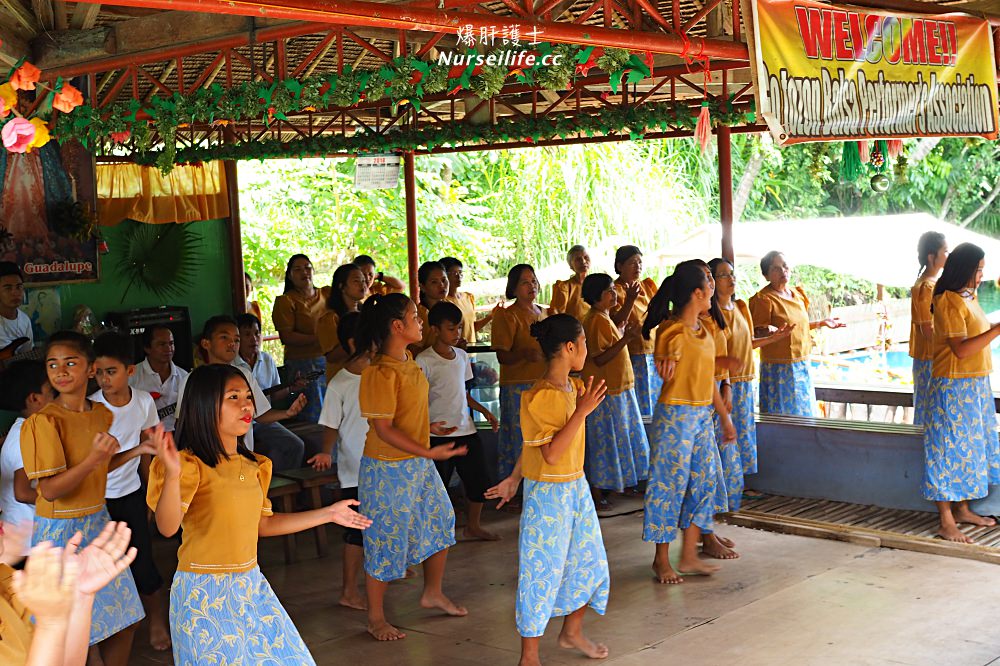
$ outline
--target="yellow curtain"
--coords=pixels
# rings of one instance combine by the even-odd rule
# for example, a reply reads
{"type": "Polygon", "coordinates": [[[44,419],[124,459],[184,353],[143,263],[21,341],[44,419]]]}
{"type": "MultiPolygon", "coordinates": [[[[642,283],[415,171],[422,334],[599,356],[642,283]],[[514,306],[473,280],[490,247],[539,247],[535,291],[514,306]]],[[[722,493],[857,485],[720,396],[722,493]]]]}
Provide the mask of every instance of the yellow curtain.
{"type": "Polygon", "coordinates": [[[102,226],[115,226],[126,218],[153,224],[198,221],[229,217],[226,181],[222,163],[215,161],[196,166],[176,166],[168,175],[162,175],[157,168],[132,164],[98,164],[96,169],[98,221],[102,226]]]}

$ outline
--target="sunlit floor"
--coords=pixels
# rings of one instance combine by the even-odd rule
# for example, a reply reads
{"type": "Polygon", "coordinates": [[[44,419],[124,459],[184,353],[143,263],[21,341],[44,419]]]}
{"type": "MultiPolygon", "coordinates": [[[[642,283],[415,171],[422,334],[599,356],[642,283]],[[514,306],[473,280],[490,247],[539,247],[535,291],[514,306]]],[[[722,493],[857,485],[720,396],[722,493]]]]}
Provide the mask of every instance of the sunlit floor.
{"type": "MultiPolygon", "coordinates": [[[[718,532],[736,541],[742,558],[722,565],[722,572],[710,578],[688,579],[682,586],[658,586],[651,577],[652,547],[640,540],[642,513],[630,513],[600,520],[612,571],[611,599],[606,616],[587,615],[586,628],[591,637],[610,646],[609,664],[828,664],[832,665],[881,664],[975,665],[1000,664],[1000,566],[979,562],[763,532],[721,525],[718,532]]],[[[504,536],[499,543],[461,542],[450,551],[445,592],[470,609],[469,617],[456,619],[438,616],[418,608],[421,577],[391,585],[386,606],[390,621],[407,632],[407,639],[393,643],[377,643],[365,633],[365,614],[335,606],[340,582],[340,537],[331,527],[331,554],[317,560],[311,537],[299,538],[299,563],[285,567],[279,539],[262,541],[260,557],[264,571],[320,665],[489,665],[517,664],[519,644],[513,620],[516,567],[517,515],[487,510],[488,526],[504,536]]],[[[554,620],[543,642],[542,657],[546,664],[595,663],[556,645],[560,620],[554,620]]],[[[133,664],[172,663],[169,654],[153,652],[142,627],[133,656],[133,664]]],[[[170,541],[156,543],[163,565],[172,563],[170,541]]]]}

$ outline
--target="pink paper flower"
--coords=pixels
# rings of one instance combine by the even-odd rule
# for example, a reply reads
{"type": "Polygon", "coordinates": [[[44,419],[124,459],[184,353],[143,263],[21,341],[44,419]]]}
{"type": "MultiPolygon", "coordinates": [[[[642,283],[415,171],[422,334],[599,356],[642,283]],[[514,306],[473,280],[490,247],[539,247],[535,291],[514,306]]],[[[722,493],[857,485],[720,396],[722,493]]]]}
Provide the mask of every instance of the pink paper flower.
{"type": "Polygon", "coordinates": [[[10,152],[21,153],[25,152],[34,139],[36,130],[35,126],[29,121],[20,117],[15,117],[4,125],[0,135],[2,138],[3,144],[10,152]]]}

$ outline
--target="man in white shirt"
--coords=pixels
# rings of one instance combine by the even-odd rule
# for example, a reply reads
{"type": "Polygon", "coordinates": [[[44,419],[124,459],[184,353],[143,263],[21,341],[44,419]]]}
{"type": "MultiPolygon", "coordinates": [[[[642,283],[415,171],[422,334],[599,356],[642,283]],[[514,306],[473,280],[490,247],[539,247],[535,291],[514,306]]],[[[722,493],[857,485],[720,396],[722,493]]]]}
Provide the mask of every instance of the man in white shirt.
{"type": "MultiPolygon", "coordinates": [[[[255,419],[257,423],[267,424],[294,417],[300,412],[306,401],[305,396],[301,394],[287,410],[274,409],[253,375],[248,365],[239,358],[238,353],[240,338],[236,320],[229,315],[216,315],[205,322],[200,343],[208,358],[208,363],[227,364],[238,368],[245,376],[252,392],[255,405],[255,419]]],[[[289,432],[290,437],[282,437],[271,444],[271,455],[261,452],[271,458],[274,471],[301,467],[304,447],[301,439],[289,432]]],[[[189,375],[180,382],[178,394],[178,411],[183,408],[183,399],[184,389],[189,375]]],[[[250,450],[254,450],[254,432],[252,428],[244,438],[244,443],[250,450]]]]}
{"type": "Polygon", "coordinates": [[[24,299],[24,281],[19,267],[11,262],[0,262],[0,352],[10,352],[0,357],[0,361],[16,353],[24,353],[30,351],[33,346],[33,337],[31,321],[29,317],[19,309],[24,299]],[[7,349],[15,340],[24,340],[14,348],[7,349]]]}
{"type": "Polygon", "coordinates": [[[172,331],[164,325],[152,325],[143,331],[143,346],[146,358],[135,366],[135,372],[129,379],[130,386],[148,393],[153,397],[157,410],[157,414],[166,431],[172,432],[175,426],[176,412],[180,384],[188,373],[173,363],[175,344],[172,331]]]}

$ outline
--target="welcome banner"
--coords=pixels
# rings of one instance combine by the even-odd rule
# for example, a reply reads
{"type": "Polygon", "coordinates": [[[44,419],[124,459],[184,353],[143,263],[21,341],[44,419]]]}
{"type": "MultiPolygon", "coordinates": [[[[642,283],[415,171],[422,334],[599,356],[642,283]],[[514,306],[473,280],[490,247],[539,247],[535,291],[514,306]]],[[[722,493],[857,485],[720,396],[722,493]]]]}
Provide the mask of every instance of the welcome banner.
{"type": "Polygon", "coordinates": [[[989,22],[962,14],[922,15],[848,8],[804,0],[750,0],[754,27],[749,37],[758,108],[778,144],[851,139],[899,138],[923,136],[979,136],[995,140],[998,135],[997,80],[989,22]]]}

